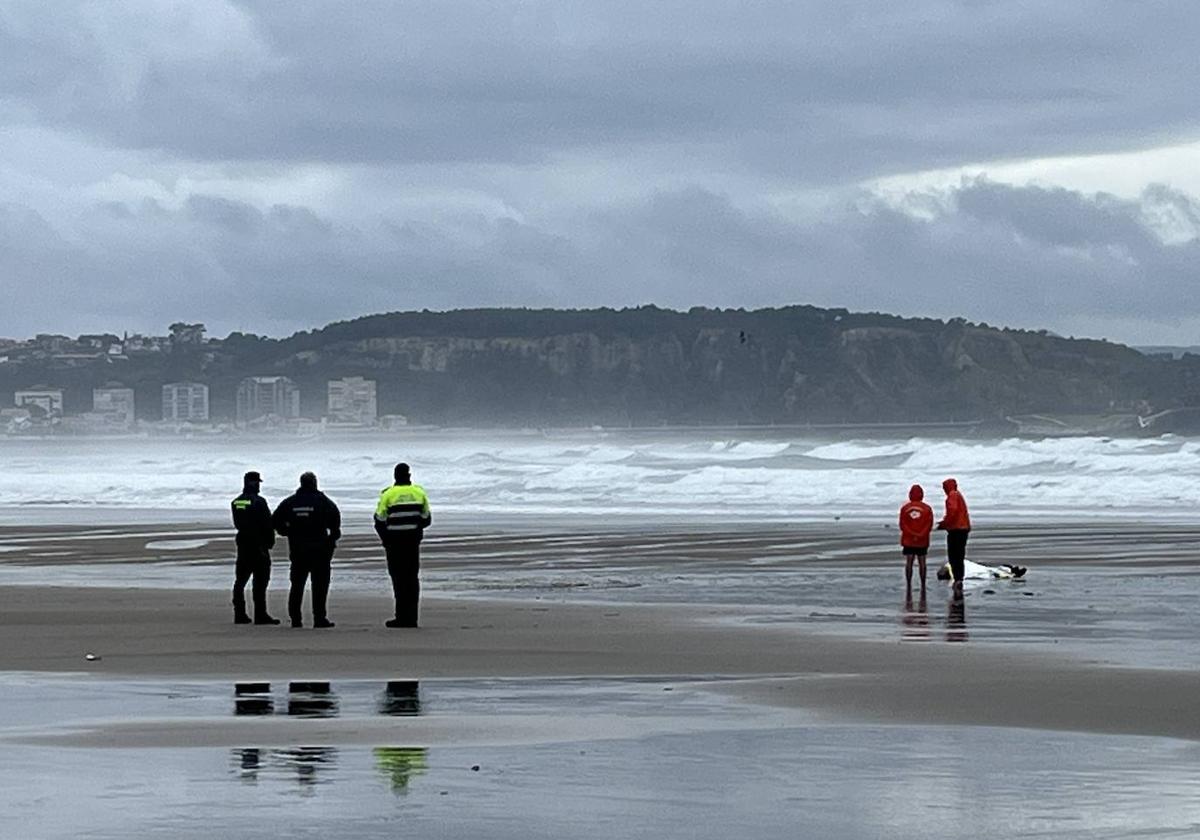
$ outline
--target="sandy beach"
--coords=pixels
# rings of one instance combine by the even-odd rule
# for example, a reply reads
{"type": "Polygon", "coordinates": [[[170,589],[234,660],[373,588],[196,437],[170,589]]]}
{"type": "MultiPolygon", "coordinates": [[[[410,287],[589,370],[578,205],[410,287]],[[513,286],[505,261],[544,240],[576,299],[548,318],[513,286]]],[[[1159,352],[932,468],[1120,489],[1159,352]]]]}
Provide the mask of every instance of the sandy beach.
{"type": "Polygon", "coordinates": [[[0,618],[0,667],[5,671],[83,673],[94,675],[247,680],[486,677],[655,676],[684,681],[736,676],[718,688],[755,703],[810,708],[856,720],[1003,726],[1200,738],[1200,720],[1193,711],[1200,696],[1200,673],[1104,667],[1033,654],[997,653],[959,645],[885,644],[729,624],[727,609],[548,605],[454,599],[426,601],[423,626],[416,631],[389,631],[382,627],[387,600],[342,595],[336,601],[338,627],[330,631],[233,625],[220,622],[224,606],[220,592],[5,587],[0,595],[9,606],[0,618]],[[91,663],[83,658],[89,651],[101,658],[91,663]]]}
{"type": "MultiPolygon", "coordinates": [[[[0,539],[0,691],[7,714],[0,736],[10,760],[0,774],[0,809],[30,838],[166,836],[186,838],[239,831],[250,820],[385,837],[397,812],[424,836],[449,836],[486,823],[502,838],[529,837],[529,820],[505,821],[517,808],[549,836],[587,836],[599,819],[668,836],[679,821],[706,814],[694,837],[792,837],[801,818],[819,836],[868,837],[885,824],[902,836],[959,837],[958,811],[946,811],[944,790],[969,799],[982,785],[990,804],[980,837],[1036,834],[1049,823],[1088,837],[1178,831],[1188,823],[1200,671],[1193,663],[1193,529],[1116,523],[989,526],[972,546],[980,561],[1018,559],[1033,567],[1026,582],[977,582],[959,604],[931,577],[927,598],[906,598],[892,533],[864,521],[712,528],[682,523],[597,528],[565,518],[550,528],[483,529],[471,523],[446,523],[424,551],[422,626],[389,631],[390,593],[373,534],[353,529],[338,548],[330,604],[333,629],[233,625],[229,597],[232,547],[228,530],[211,522],[2,527],[0,539]],[[76,790],[76,808],[47,807],[46,786],[76,790]],[[849,808],[864,785],[878,798],[876,810],[849,808]],[[1097,796],[1127,800],[1119,815],[1091,806],[1097,796]],[[237,695],[238,683],[259,683],[248,703],[237,695]],[[141,803],[136,817],[118,806],[127,795],[141,803]],[[1038,806],[1027,801],[1029,784],[1045,792],[1038,806]],[[317,810],[295,811],[296,796],[317,810]]],[[[269,604],[282,617],[287,583],[286,551],[276,551],[269,604]]]]}
{"type": "MultiPolygon", "coordinates": [[[[813,632],[797,625],[743,622],[744,608],[721,604],[573,603],[539,594],[503,598],[425,597],[421,629],[394,632],[381,626],[391,607],[385,577],[375,569],[376,592],[334,587],[331,614],[339,626],[329,631],[231,625],[225,589],[175,589],[116,586],[0,586],[0,670],[14,672],[83,673],[95,675],[239,680],[539,677],[662,677],[681,681],[732,678],[712,687],[749,703],[814,710],[848,720],[1001,726],[1199,738],[1200,722],[1192,710],[1200,696],[1200,673],[1190,670],[1116,667],[1036,650],[956,643],[950,628],[932,644],[907,644],[905,634],[887,642],[813,632]]],[[[190,554],[224,550],[228,533],[196,526],[151,529],[81,529],[74,533],[5,529],[4,544],[29,549],[6,553],[5,564],[38,563],[39,570],[98,564],[163,562],[164,547],[187,560],[190,554]]],[[[723,552],[752,550],[760,557],[790,539],[811,545],[820,528],[810,531],[656,535],[651,546],[644,534],[574,534],[570,541],[590,547],[601,559],[632,551],[684,552],[702,564],[723,552]]],[[[496,558],[562,554],[567,539],[510,535],[500,540],[459,533],[428,554],[431,566],[462,569],[497,563],[496,558]]],[[[1146,538],[1138,529],[1094,530],[1090,538],[1076,531],[1073,538],[1112,552],[1117,533],[1132,547],[1146,538]]],[[[343,569],[354,567],[356,552],[373,553],[368,536],[358,535],[341,548],[343,569]]],[[[272,597],[278,615],[286,585],[286,562],[276,561],[272,597]]],[[[933,611],[948,609],[944,587],[931,583],[933,611]]],[[[1175,543],[1163,542],[1162,563],[1178,563],[1175,543]]],[[[1058,552],[1067,563],[1079,563],[1065,543],[1058,552]]],[[[857,562],[869,562],[873,554],[863,545],[857,562]]],[[[1018,541],[1020,537],[1000,532],[993,539],[1018,541]]]]}

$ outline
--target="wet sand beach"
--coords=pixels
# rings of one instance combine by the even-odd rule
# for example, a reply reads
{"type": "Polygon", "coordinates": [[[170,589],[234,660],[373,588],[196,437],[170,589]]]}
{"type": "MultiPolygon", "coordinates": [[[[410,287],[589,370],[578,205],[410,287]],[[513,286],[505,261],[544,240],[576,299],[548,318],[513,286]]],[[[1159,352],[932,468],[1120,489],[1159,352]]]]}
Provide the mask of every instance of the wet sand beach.
{"type": "MultiPolygon", "coordinates": [[[[976,561],[1029,564],[1027,581],[979,581],[959,603],[931,575],[927,596],[906,599],[892,532],[864,522],[719,528],[649,523],[615,529],[562,520],[553,528],[519,527],[493,532],[453,522],[425,545],[422,627],[389,631],[390,590],[372,534],[351,532],[338,549],[330,606],[336,629],[234,626],[229,603],[232,546],[227,529],[207,523],[0,528],[0,699],[7,714],[0,731],[8,759],[0,772],[0,812],[25,838],[267,836],[306,830],[370,838],[394,835],[396,818],[422,837],[460,836],[486,824],[495,837],[590,837],[602,823],[623,836],[670,835],[685,824],[691,837],[960,837],[966,802],[974,836],[1173,837],[1192,830],[1200,671],[1195,659],[1196,533],[1188,528],[1079,523],[1043,530],[1020,526],[990,526],[971,546],[976,561]],[[74,790],[72,808],[51,808],[48,790],[74,790]]],[[[270,606],[282,618],[287,582],[285,551],[275,554],[270,606]]]]}
{"type": "MultiPolygon", "coordinates": [[[[233,626],[227,619],[227,532],[201,526],[81,528],[73,532],[7,528],[0,533],[5,568],[26,567],[24,583],[0,587],[0,670],[223,679],[522,677],[668,677],[679,680],[736,677],[719,688],[749,702],[817,710],[853,720],[1009,726],[1196,738],[1200,722],[1193,709],[1200,696],[1200,670],[1120,667],[1046,648],[967,643],[975,615],[988,610],[988,592],[1021,605],[1015,594],[982,587],[969,591],[960,628],[944,587],[932,580],[923,613],[906,603],[888,639],[860,631],[829,632],[821,618],[839,613],[837,603],[795,622],[776,604],[747,621],[748,606],[699,595],[687,603],[637,603],[643,585],[595,586],[530,574],[551,565],[614,574],[619,583],[652,576],[657,555],[681,573],[718,579],[729,565],[824,567],[835,577],[856,566],[883,577],[880,585],[898,604],[902,587],[893,550],[878,536],[853,525],[712,532],[682,530],[487,536],[462,532],[428,543],[426,578],[473,581],[466,594],[426,597],[419,631],[387,631],[389,592],[369,536],[352,535],[339,550],[331,609],[338,626],[331,630],[233,626]],[[211,570],[213,585],[205,589],[143,588],[137,570],[152,567],[185,573],[195,567],[211,570]],[[32,582],[78,566],[113,569],[104,586],[53,587],[32,582]],[[478,598],[502,573],[512,576],[505,597],[478,598]],[[908,644],[915,636],[933,644],[908,644]]],[[[1030,587],[1055,564],[1134,574],[1120,552],[1129,551],[1141,565],[1157,561],[1155,575],[1186,562],[1194,532],[1154,530],[1154,552],[1147,552],[1149,530],[1119,526],[1059,528],[1052,563],[1031,558],[1030,587]]],[[[978,553],[1029,557],[1029,539],[1018,529],[996,529],[978,553]]],[[[286,562],[276,560],[271,600],[278,616],[286,588],[286,562]]]]}
{"type": "Polygon", "coordinates": [[[24,586],[0,589],[8,607],[0,618],[0,668],[7,671],[236,680],[492,677],[665,677],[681,681],[737,677],[714,688],[756,703],[814,709],[850,720],[1003,726],[1200,738],[1200,673],[1092,665],[1035,653],[998,652],[950,643],[924,646],[844,639],[786,629],[728,624],[728,608],[516,604],[511,602],[447,599],[428,601],[420,630],[391,632],[380,626],[386,602],[378,598],[340,595],[334,631],[219,624],[224,605],[219,593],[198,591],[169,592],[98,588],[61,589],[24,586]],[[83,658],[89,651],[101,658],[91,663],[83,658]]]}

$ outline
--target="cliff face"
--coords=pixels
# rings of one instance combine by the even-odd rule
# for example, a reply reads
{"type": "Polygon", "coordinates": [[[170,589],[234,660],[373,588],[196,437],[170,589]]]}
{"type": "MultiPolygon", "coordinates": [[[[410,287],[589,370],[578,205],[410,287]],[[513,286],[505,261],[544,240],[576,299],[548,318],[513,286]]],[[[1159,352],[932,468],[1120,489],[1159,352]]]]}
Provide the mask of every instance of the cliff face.
{"type": "Polygon", "coordinates": [[[601,423],[606,424],[966,421],[1034,412],[1085,413],[1135,412],[1184,401],[1170,364],[1121,346],[969,324],[795,307],[770,311],[696,310],[682,313],[652,308],[574,312],[498,310],[383,315],[341,324],[275,344],[271,371],[291,374],[310,392],[331,375],[365,375],[379,381],[381,411],[393,411],[431,422],[601,423]]]}
{"type": "Polygon", "coordinates": [[[210,383],[214,414],[231,413],[233,391],[242,375],[285,374],[299,382],[306,416],[323,414],[327,379],[358,374],[377,380],[380,413],[402,413],[419,422],[505,424],[598,423],[604,424],[873,422],[983,420],[1028,413],[1141,413],[1200,403],[1200,376],[1195,356],[1177,360],[1150,357],[1119,345],[967,324],[801,307],[753,311],[697,309],[682,313],[648,307],[634,310],[551,311],[493,310],[377,315],[278,340],[236,335],[191,352],[68,371],[0,368],[0,388],[24,387],[35,381],[81,387],[100,379],[121,379],[139,389],[139,402],[152,418],[159,385],[183,377],[210,383]]]}

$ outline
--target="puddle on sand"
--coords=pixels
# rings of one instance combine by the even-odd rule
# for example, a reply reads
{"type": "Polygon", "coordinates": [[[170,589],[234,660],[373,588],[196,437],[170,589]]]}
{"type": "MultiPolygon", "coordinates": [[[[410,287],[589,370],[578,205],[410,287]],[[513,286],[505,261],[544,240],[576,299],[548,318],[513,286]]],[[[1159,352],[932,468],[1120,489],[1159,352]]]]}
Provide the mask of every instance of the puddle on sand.
{"type": "Polygon", "coordinates": [[[226,720],[230,726],[254,723],[240,718],[270,716],[288,721],[295,744],[255,744],[255,728],[240,728],[250,743],[229,747],[92,748],[7,744],[0,772],[0,807],[7,836],[64,839],[352,836],[366,840],[406,835],[436,838],[485,834],[494,840],[612,836],[799,838],[957,837],[998,838],[1032,835],[1074,838],[1174,837],[1197,832],[1200,816],[1194,795],[1200,746],[1180,741],[967,727],[814,725],[745,728],[754,711],[707,692],[671,691],[653,680],[424,680],[250,683],[126,683],[14,677],[0,682],[0,704],[12,712],[0,736],[18,726],[56,727],[84,720],[226,720]],[[607,738],[561,735],[551,743],[429,746],[405,738],[410,718],[431,716],[452,722],[502,712],[538,720],[548,715],[706,718],[716,725],[696,732],[607,738]],[[330,743],[328,726],[386,721],[378,745],[330,743]],[[308,727],[323,727],[319,744],[303,739],[308,727]]]}
{"type": "Polygon", "coordinates": [[[115,839],[131,837],[188,840],[213,837],[348,836],[370,840],[404,835],[437,838],[481,835],[500,840],[618,836],[714,838],[930,838],[1048,836],[1070,839],[1189,836],[1197,827],[1195,746],[1157,739],[1115,738],[970,728],[825,726],[502,747],[334,746],[83,750],[18,746],[8,751],[0,776],[0,802],[11,837],[115,839]]]}
{"type": "Polygon", "coordinates": [[[215,540],[211,539],[169,539],[167,540],[155,540],[147,542],[144,547],[146,550],[171,551],[184,551],[204,548],[211,544],[215,540]]]}

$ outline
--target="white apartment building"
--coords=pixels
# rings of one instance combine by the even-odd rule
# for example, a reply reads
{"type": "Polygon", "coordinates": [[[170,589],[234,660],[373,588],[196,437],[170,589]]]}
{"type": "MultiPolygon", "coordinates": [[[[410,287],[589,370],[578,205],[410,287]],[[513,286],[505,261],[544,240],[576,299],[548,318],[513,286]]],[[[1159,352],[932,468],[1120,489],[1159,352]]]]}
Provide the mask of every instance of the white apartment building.
{"type": "Polygon", "coordinates": [[[329,420],[334,422],[349,423],[366,426],[375,424],[378,416],[376,390],[376,382],[362,377],[348,377],[327,382],[328,394],[327,413],[329,420]]]}
{"type": "Polygon", "coordinates": [[[244,378],[239,385],[236,397],[236,419],[239,424],[245,424],[269,417],[276,417],[282,419],[297,419],[300,414],[300,394],[298,388],[290,378],[282,376],[258,376],[244,378]]]}
{"type": "Polygon", "coordinates": [[[101,415],[106,422],[118,425],[132,425],[135,420],[135,397],[133,389],[119,386],[110,386],[93,389],[93,414],[101,415]]]}
{"type": "Polygon", "coordinates": [[[162,387],[162,417],[163,421],[186,422],[206,422],[210,419],[209,410],[209,389],[207,385],[191,382],[168,383],[162,387]]]}
{"type": "Polygon", "coordinates": [[[54,388],[35,387],[28,389],[16,391],[14,395],[14,405],[18,408],[31,409],[35,415],[48,418],[53,417],[63,417],[63,390],[54,388]]]}

